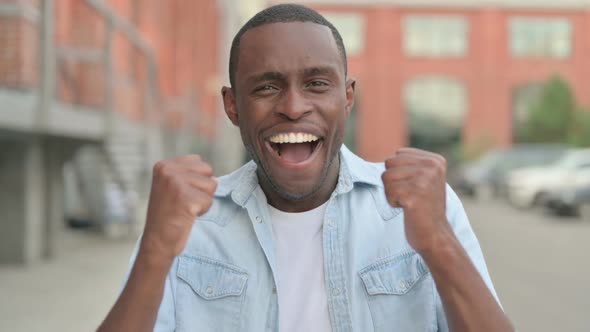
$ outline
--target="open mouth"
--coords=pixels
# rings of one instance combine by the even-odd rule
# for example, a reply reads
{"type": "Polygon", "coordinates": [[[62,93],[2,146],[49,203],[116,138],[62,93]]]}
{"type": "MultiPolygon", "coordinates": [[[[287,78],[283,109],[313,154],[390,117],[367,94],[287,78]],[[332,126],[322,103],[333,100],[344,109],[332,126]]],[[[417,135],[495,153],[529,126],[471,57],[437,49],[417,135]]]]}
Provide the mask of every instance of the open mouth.
{"type": "Polygon", "coordinates": [[[312,134],[306,133],[281,133],[283,134],[278,134],[271,137],[267,141],[272,151],[283,161],[290,164],[301,164],[311,159],[321,143],[322,140],[318,137],[312,134]]]}

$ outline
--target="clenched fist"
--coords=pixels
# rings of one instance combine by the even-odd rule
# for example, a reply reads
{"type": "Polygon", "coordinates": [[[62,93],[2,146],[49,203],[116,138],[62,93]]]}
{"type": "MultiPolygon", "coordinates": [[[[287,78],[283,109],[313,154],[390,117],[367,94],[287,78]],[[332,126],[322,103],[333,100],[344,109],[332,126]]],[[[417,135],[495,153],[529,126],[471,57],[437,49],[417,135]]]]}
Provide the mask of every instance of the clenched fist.
{"type": "Polygon", "coordinates": [[[180,254],[186,245],[193,223],[197,217],[207,212],[213,201],[213,196],[217,186],[217,182],[213,175],[213,169],[197,155],[188,155],[169,160],[159,161],[154,167],[146,224],[141,244],[141,252],[155,258],[170,261],[180,254]]]}
{"type": "Polygon", "coordinates": [[[382,176],[387,200],[392,206],[403,208],[406,237],[409,243],[417,252],[421,253],[436,248],[438,240],[444,237],[440,236],[452,234],[451,228],[446,218],[446,160],[440,155],[418,149],[408,148],[402,148],[384,162],[386,169],[382,176]]]}

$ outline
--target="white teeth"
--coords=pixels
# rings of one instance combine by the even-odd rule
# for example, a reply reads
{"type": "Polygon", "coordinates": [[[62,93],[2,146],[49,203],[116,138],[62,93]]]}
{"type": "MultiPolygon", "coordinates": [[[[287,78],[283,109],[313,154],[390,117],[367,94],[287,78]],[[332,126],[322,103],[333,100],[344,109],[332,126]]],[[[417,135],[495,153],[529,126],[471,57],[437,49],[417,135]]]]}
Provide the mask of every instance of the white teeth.
{"type": "Polygon", "coordinates": [[[297,133],[291,132],[293,133],[284,133],[275,135],[269,138],[269,142],[276,143],[282,144],[287,143],[296,143],[311,142],[316,141],[320,138],[312,134],[304,133],[300,133],[302,132],[297,133]]]}

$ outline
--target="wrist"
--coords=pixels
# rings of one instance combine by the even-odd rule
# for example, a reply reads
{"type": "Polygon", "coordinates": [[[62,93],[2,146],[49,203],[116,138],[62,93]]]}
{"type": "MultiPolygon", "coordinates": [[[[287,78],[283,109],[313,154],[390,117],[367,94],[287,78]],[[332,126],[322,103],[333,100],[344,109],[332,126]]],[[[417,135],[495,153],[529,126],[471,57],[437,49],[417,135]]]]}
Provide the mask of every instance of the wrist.
{"type": "Polygon", "coordinates": [[[146,241],[142,241],[136,260],[140,264],[144,267],[153,270],[164,270],[168,271],[174,260],[176,256],[166,254],[165,251],[157,249],[157,246],[151,245],[146,241]]]}
{"type": "Polygon", "coordinates": [[[447,266],[457,258],[463,255],[464,250],[452,230],[449,228],[442,231],[438,232],[429,240],[427,245],[417,250],[420,255],[425,261],[430,268],[435,268],[441,264],[447,266]]]}

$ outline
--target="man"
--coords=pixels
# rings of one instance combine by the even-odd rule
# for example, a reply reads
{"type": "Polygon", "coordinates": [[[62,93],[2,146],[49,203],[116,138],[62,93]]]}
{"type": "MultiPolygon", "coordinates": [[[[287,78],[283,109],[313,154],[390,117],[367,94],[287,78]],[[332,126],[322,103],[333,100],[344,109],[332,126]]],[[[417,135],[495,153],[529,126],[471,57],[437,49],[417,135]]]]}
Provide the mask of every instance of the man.
{"type": "Polygon", "coordinates": [[[121,295],[99,330],[105,331],[389,331],[513,331],[510,323],[499,306],[478,244],[457,196],[446,186],[445,161],[440,155],[409,148],[400,149],[382,165],[365,162],[342,146],[345,124],[353,104],[355,81],[347,79],[345,50],[338,31],[316,11],[297,5],[276,5],[257,14],[240,30],[233,41],[230,59],[230,86],[221,89],[226,113],[232,122],[239,127],[244,144],[253,161],[233,173],[215,180],[211,168],[197,156],[185,156],[155,164],[147,221],[130,275],[121,295]]]}

